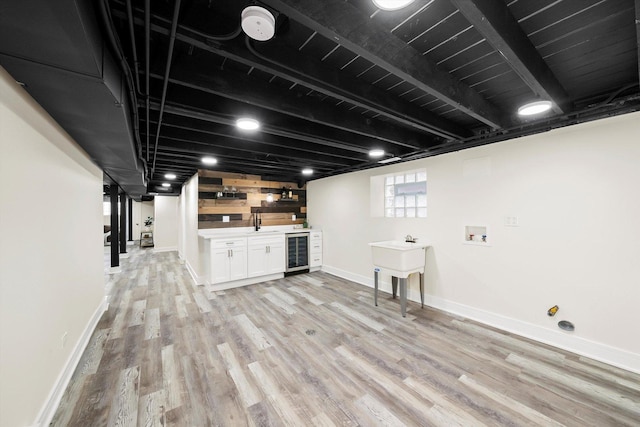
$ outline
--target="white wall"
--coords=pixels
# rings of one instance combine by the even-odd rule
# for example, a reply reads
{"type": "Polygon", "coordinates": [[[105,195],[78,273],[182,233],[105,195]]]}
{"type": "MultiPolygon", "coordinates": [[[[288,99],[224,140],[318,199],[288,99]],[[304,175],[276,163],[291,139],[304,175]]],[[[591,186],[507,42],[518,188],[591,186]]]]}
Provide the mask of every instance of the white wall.
{"type": "Polygon", "coordinates": [[[203,278],[204,274],[201,270],[201,265],[205,265],[200,260],[203,251],[201,239],[198,238],[198,175],[196,174],[183,185],[180,196],[182,205],[181,210],[181,230],[182,248],[181,257],[185,260],[185,264],[195,282],[199,284],[204,283],[203,278]]]}
{"type": "Polygon", "coordinates": [[[155,214],[154,211],[155,210],[153,201],[138,202],[134,200],[132,203],[132,234],[133,240],[139,240],[140,234],[145,226],[144,225],[144,221],[149,217],[153,218],[155,214]]]}
{"type": "Polygon", "coordinates": [[[0,285],[0,426],[23,426],[46,422],[61,395],[53,387],[68,379],[75,363],[104,308],[102,186],[102,172],[74,142],[0,66],[0,182],[0,285]]]}
{"type": "MultiPolygon", "coordinates": [[[[313,181],[308,184],[308,209],[311,226],[324,229],[324,261],[327,271],[371,285],[373,272],[368,242],[400,238],[408,234],[430,241],[434,247],[427,252],[426,290],[429,304],[632,370],[640,372],[640,340],[636,338],[640,317],[640,247],[633,236],[640,217],[640,198],[637,186],[640,181],[640,112],[565,128],[541,134],[411,162],[313,181]],[[370,214],[369,185],[371,176],[419,168],[428,169],[428,219],[398,219],[372,218],[370,214]],[[482,247],[462,244],[464,225],[487,225],[492,246],[482,247]],[[577,329],[572,333],[563,332],[556,325],[561,318],[572,321],[577,329]],[[505,227],[504,216],[518,216],[520,227],[505,227]],[[561,308],[553,319],[545,313],[556,303],[561,308]]],[[[417,280],[412,280],[410,298],[418,300],[417,280]]]]}
{"type": "Polygon", "coordinates": [[[174,196],[156,196],[154,199],[154,228],[154,251],[158,252],[163,251],[177,251],[178,247],[178,198],[174,196]]]}

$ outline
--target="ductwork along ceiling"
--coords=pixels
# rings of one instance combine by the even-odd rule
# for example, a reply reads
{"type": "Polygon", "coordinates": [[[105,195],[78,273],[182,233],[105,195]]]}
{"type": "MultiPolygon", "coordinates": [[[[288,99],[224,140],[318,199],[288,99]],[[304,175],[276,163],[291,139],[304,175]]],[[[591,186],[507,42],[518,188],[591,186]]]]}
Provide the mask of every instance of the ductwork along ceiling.
{"type": "Polygon", "coordinates": [[[299,182],[379,166],[381,160],[409,161],[633,111],[640,109],[637,0],[417,0],[397,11],[380,10],[369,0],[265,0],[261,3],[233,0],[100,0],[93,2],[17,0],[0,8],[0,64],[84,147],[112,180],[134,197],[150,193],[178,193],[181,184],[201,168],[261,176],[266,180],[299,182]],[[241,14],[247,6],[262,7],[275,18],[275,36],[265,41],[252,40],[241,28],[241,14]],[[519,117],[518,106],[539,99],[552,101],[553,109],[539,116],[519,117]],[[256,118],[262,126],[256,131],[243,131],[234,125],[239,117],[256,118]],[[177,175],[168,189],[160,186],[168,172],[177,175]],[[216,165],[202,165],[203,155],[217,158],[216,165]],[[370,149],[384,149],[382,158],[370,158],[370,149]],[[303,168],[312,168],[313,176],[302,175],[303,168]]]}

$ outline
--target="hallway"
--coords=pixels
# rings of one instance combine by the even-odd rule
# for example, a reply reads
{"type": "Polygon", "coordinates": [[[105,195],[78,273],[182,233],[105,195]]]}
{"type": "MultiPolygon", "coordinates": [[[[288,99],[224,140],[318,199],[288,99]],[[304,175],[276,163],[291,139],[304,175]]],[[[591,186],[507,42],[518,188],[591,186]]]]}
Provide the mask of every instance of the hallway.
{"type": "Polygon", "coordinates": [[[428,308],[410,303],[406,320],[400,316],[397,302],[384,295],[377,309],[372,304],[372,289],[323,273],[306,274],[222,292],[210,292],[206,286],[194,286],[176,252],[155,253],[133,245],[128,259],[122,259],[122,273],[106,276],[110,307],[99,323],[75,373],[53,421],[53,426],[138,426],[349,425],[635,425],[640,417],[640,376],[428,308]]]}

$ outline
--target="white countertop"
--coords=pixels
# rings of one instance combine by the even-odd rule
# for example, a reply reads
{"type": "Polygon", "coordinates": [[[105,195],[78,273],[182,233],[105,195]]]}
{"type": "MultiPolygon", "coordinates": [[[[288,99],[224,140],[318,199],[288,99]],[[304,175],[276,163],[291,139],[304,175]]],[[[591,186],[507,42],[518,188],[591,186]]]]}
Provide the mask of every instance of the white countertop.
{"type": "Polygon", "coordinates": [[[237,227],[230,229],[206,229],[198,230],[198,236],[204,239],[234,238],[258,236],[267,236],[272,235],[296,233],[316,231],[321,231],[317,229],[303,228],[294,228],[290,226],[265,226],[260,228],[260,230],[255,231],[254,227],[237,227]]]}

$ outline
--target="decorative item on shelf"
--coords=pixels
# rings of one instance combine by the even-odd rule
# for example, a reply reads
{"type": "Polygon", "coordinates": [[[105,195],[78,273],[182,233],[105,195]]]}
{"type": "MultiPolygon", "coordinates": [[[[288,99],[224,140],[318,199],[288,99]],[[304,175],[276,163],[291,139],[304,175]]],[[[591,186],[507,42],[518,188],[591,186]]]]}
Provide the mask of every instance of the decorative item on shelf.
{"type": "Polygon", "coordinates": [[[303,223],[303,228],[308,228],[309,226],[307,220],[305,219],[303,223]]]}
{"type": "Polygon", "coordinates": [[[555,315],[559,309],[558,305],[556,305],[547,310],[547,315],[551,317],[555,315]]]}
{"type": "Polygon", "coordinates": [[[291,186],[289,186],[288,193],[288,198],[291,199],[293,198],[293,194],[292,191],[291,186]]]}
{"type": "Polygon", "coordinates": [[[236,195],[237,190],[233,185],[231,188],[232,197],[235,197],[236,195]]]}
{"type": "Polygon", "coordinates": [[[282,189],[281,196],[282,199],[286,199],[287,197],[287,193],[285,188],[283,185],[282,189]]]}
{"type": "Polygon", "coordinates": [[[270,203],[274,201],[273,195],[272,193],[268,193],[266,199],[267,202],[270,203]]]}
{"type": "Polygon", "coordinates": [[[467,240],[472,241],[474,240],[474,234],[469,234],[469,239],[467,240]]]}
{"type": "Polygon", "coordinates": [[[148,216],[147,219],[144,220],[144,226],[145,224],[144,231],[151,231],[151,228],[153,224],[153,217],[148,216]]]}
{"type": "Polygon", "coordinates": [[[485,243],[487,242],[486,238],[487,240],[487,236],[488,235],[484,234],[482,236],[482,242],[486,242],[485,243]]]}

